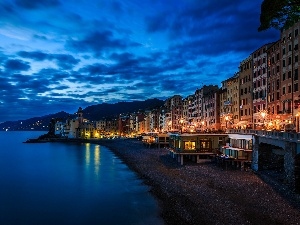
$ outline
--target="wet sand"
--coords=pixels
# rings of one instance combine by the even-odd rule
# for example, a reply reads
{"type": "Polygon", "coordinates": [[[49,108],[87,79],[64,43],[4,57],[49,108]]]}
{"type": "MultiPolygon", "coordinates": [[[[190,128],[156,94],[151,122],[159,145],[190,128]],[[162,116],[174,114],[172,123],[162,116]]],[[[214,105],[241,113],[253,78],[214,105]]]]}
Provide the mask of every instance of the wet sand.
{"type": "Polygon", "coordinates": [[[106,146],[118,156],[150,186],[152,194],[157,198],[160,203],[161,209],[161,215],[166,224],[174,224],[178,225],[185,224],[189,225],[196,224],[253,224],[257,225],[264,224],[300,224],[300,195],[294,193],[287,187],[261,172],[257,173],[230,169],[226,170],[222,167],[218,167],[214,162],[205,162],[198,164],[192,162],[188,162],[182,166],[177,163],[168,153],[167,149],[163,148],[148,148],[143,145],[141,141],[134,139],[116,139],[114,140],[106,140],[96,141],[101,145],[106,146]]]}

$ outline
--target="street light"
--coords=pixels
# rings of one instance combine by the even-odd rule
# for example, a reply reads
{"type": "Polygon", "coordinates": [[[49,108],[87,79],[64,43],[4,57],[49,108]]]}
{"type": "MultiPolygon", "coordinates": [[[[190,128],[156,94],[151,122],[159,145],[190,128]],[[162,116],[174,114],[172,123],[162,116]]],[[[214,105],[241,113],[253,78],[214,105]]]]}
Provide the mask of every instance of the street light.
{"type": "Polygon", "coordinates": [[[204,123],[206,122],[202,121],[201,120],[202,130],[204,133],[204,123]]]}
{"type": "Polygon", "coordinates": [[[226,130],[227,128],[227,123],[229,120],[229,116],[225,116],[226,126],[226,130]]]}
{"type": "Polygon", "coordinates": [[[182,117],[179,122],[180,122],[181,134],[182,132],[182,125],[184,121],[182,117]]]}
{"type": "Polygon", "coordinates": [[[265,119],[267,115],[267,112],[265,111],[261,111],[260,114],[263,120],[263,127],[265,127],[265,119]]]}

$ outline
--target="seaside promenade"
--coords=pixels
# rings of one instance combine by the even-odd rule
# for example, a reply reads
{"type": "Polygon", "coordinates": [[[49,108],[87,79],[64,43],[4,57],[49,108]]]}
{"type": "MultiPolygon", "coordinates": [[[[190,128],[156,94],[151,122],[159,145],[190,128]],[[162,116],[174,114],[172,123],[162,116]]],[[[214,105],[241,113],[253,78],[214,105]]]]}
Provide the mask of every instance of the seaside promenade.
{"type": "Polygon", "coordinates": [[[300,224],[300,195],[294,193],[286,186],[263,172],[255,173],[251,171],[243,171],[231,169],[226,170],[212,162],[205,161],[199,164],[189,162],[182,166],[177,163],[173,158],[169,156],[167,148],[148,148],[142,144],[142,142],[136,139],[116,139],[114,140],[104,140],[90,141],[107,147],[117,155],[151,187],[151,191],[161,203],[162,215],[167,224],[265,224],[300,224]]]}

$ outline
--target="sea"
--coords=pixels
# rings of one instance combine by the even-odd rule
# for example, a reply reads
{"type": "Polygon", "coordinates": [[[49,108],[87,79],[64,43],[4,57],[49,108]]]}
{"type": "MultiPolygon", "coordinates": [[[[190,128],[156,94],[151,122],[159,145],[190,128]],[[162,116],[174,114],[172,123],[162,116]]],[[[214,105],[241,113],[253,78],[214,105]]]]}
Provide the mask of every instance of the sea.
{"type": "Polygon", "coordinates": [[[9,132],[0,132],[0,225],[7,225],[75,225],[79,224],[88,225],[160,225],[165,224],[160,216],[159,204],[149,191],[149,187],[115,155],[108,148],[99,145],[86,143],[82,144],[58,143],[22,143],[29,138],[36,138],[46,132],[7,131],[9,132]]]}

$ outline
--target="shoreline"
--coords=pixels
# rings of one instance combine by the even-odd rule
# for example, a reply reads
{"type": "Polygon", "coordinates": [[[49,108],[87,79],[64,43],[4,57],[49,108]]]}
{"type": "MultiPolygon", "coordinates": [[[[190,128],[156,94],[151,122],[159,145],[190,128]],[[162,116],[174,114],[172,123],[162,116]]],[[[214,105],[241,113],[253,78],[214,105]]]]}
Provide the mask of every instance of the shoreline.
{"type": "Polygon", "coordinates": [[[182,166],[168,154],[168,150],[164,148],[149,148],[144,146],[142,142],[136,139],[112,139],[105,140],[80,139],[76,140],[57,140],[54,142],[72,143],[70,142],[99,144],[108,148],[117,156],[132,170],[150,187],[150,192],[158,200],[161,211],[161,216],[166,225],[181,224],[191,225],[198,224],[253,224],[257,225],[274,224],[300,224],[300,195],[294,193],[283,184],[278,182],[263,171],[256,173],[249,171],[243,171],[230,169],[225,170],[212,162],[206,161],[199,164],[188,162],[182,166]]]}
{"type": "Polygon", "coordinates": [[[151,188],[151,192],[160,202],[162,213],[162,217],[166,224],[245,224],[300,224],[300,196],[287,189],[284,185],[277,182],[264,173],[257,173],[228,169],[230,170],[224,170],[212,162],[205,162],[198,164],[189,162],[183,166],[179,165],[168,153],[167,149],[149,148],[143,145],[141,141],[130,139],[118,139],[114,140],[103,140],[89,142],[106,146],[127,164],[129,168],[136,172],[151,188]]]}

